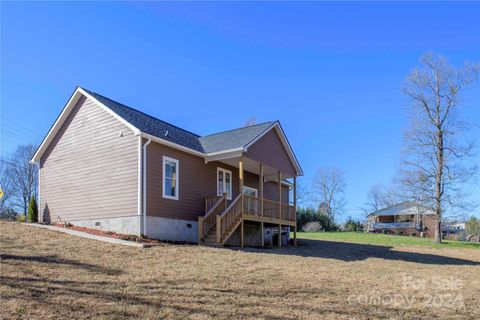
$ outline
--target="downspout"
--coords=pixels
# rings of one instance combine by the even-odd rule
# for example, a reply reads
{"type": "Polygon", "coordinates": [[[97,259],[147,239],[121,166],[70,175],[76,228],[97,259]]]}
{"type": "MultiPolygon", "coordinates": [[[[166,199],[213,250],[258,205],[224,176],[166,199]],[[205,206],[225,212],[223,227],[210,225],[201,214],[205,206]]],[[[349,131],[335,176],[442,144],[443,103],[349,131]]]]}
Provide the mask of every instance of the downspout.
{"type": "Polygon", "coordinates": [[[138,134],[138,174],[138,184],[137,188],[138,190],[137,205],[138,225],[138,236],[141,236],[142,232],[142,199],[142,183],[143,179],[142,170],[142,138],[140,134],[138,134]]]}
{"type": "Polygon", "coordinates": [[[142,177],[143,184],[143,214],[143,233],[146,237],[146,228],[147,216],[146,212],[147,206],[147,149],[148,145],[152,142],[151,138],[149,138],[147,142],[143,145],[143,179],[142,177]]]}

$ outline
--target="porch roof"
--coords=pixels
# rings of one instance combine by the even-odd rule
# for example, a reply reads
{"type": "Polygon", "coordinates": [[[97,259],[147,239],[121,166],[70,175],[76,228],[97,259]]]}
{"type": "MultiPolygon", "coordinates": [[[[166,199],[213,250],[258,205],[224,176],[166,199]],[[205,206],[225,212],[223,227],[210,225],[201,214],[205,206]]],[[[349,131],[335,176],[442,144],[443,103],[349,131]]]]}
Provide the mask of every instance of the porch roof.
{"type": "Polygon", "coordinates": [[[369,216],[395,216],[414,215],[421,214],[425,215],[429,215],[434,214],[431,209],[421,206],[411,202],[405,201],[379,210],[371,213],[370,212],[369,216]]]}

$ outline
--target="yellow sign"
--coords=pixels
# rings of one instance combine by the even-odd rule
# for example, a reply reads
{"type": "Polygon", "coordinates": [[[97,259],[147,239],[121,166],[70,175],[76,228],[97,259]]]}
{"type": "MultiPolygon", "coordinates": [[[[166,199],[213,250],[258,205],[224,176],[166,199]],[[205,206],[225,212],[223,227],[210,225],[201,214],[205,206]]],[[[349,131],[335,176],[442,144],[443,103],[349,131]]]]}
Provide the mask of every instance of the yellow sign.
{"type": "Polygon", "coordinates": [[[4,195],[4,192],[0,186],[0,199],[2,199],[4,195]]]}

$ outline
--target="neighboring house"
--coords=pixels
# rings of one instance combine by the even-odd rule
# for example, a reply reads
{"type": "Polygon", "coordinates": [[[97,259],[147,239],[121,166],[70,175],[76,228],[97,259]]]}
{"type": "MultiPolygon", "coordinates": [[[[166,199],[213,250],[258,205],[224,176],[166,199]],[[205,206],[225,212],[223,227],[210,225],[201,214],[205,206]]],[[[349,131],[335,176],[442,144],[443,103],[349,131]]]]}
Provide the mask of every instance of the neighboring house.
{"type": "Polygon", "coordinates": [[[442,222],[442,231],[443,237],[447,239],[458,240],[464,240],[466,236],[466,224],[465,222],[457,221],[448,221],[448,220],[442,222]]]}
{"type": "Polygon", "coordinates": [[[458,233],[466,230],[466,224],[465,222],[453,221],[443,221],[442,224],[442,232],[449,233],[458,233]]]}
{"type": "Polygon", "coordinates": [[[411,235],[413,233],[420,235],[420,232],[424,232],[427,237],[434,237],[436,217],[432,210],[409,202],[404,202],[370,213],[367,218],[368,219],[367,230],[371,232],[385,232],[395,234],[411,235]]]}
{"type": "Polygon", "coordinates": [[[78,86],[31,160],[39,165],[39,219],[45,223],[69,222],[75,225],[127,234],[133,234],[166,240],[198,242],[209,244],[264,245],[264,235],[273,236],[280,245],[280,230],[285,235],[292,226],[296,235],[295,195],[290,205],[289,188],[295,193],[296,177],[303,174],[279,121],[269,122],[204,136],[197,135],[78,86]]]}

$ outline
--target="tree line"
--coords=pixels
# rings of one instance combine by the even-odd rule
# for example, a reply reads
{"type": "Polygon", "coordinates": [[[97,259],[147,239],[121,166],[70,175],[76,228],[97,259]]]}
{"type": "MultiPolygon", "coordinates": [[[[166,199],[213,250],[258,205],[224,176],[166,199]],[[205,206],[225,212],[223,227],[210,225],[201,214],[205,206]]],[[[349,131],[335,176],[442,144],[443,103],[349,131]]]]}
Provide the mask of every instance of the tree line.
{"type": "Polygon", "coordinates": [[[0,187],[3,192],[3,196],[0,200],[0,216],[3,218],[15,218],[18,212],[26,217],[33,198],[38,199],[38,167],[30,162],[38,146],[31,144],[27,145],[21,145],[10,155],[0,159],[0,187]]]}

